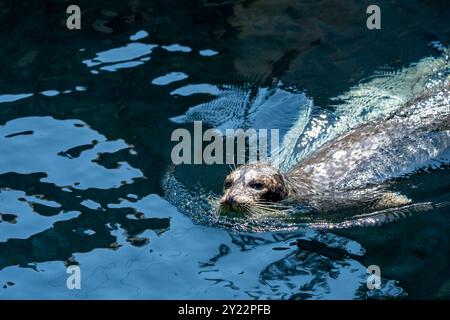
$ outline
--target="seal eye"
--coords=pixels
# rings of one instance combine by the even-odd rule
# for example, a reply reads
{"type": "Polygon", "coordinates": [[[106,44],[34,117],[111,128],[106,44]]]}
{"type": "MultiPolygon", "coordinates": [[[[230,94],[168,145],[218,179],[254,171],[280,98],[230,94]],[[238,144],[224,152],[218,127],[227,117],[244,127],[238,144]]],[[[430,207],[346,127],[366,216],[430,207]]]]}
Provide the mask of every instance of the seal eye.
{"type": "Polygon", "coordinates": [[[249,182],[249,187],[255,190],[262,190],[264,187],[265,186],[261,183],[255,182],[251,182],[250,184],[249,182]]]}
{"type": "Polygon", "coordinates": [[[232,186],[232,182],[228,180],[224,182],[224,188],[225,190],[230,188],[232,186]]]}

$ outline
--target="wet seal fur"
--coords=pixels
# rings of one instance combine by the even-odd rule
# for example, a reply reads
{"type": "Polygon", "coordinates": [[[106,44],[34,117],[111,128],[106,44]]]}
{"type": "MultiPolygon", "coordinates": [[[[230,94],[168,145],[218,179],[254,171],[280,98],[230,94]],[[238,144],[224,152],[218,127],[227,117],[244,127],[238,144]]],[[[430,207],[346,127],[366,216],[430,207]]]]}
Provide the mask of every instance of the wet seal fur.
{"type": "Polygon", "coordinates": [[[369,122],[357,127],[325,144],[287,172],[281,172],[268,163],[255,163],[242,165],[228,175],[224,183],[224,193],[220,200],[220,208],[222,212],[256,212],[260,210],[275,210],[285,205],[300,203],[322,212],[329,212],[343,209],[364,207],[370,210],[379,210],[407,205],[412,201],[405,196],[388,190],[388,186],[393,179],[404,176],[419,168],[426,166],[429,161],[437,159],[450,147],[450,83],[446,83],[443,87],[426,90],[416,98],[411,100],[387,118],[369,122]]]}

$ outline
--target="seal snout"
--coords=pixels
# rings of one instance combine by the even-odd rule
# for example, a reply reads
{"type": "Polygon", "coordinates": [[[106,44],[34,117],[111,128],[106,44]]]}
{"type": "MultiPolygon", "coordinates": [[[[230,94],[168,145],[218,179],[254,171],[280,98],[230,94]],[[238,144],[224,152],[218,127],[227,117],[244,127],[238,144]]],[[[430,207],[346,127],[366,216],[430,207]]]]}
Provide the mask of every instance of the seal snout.
{"type": "Polygon", "coordinates": [[[239,209],[238,200],[236,196],[236,195],[231,194],[227,194],[223,196],[220,201],[220,206],[225,209],[230,210],[237,210],[239,209]]]}
{"type": "Polygon", "coordinates": [[[233,193],[228,192],[228,193],[223,196],[220,200],[220,206],[222,213],[223,213],[227,214],[231,212],[236,213],[241,213],[246,212],[246,203],[245,198],[244,198],[240,195],[233,193]]]}
{"type": "Polygon", "coordinates": [[[233,195],[226,195],[221,198],[220,203],[223,206],[232,206],[233,203],[235,203],[235,196],[233,195]]]}

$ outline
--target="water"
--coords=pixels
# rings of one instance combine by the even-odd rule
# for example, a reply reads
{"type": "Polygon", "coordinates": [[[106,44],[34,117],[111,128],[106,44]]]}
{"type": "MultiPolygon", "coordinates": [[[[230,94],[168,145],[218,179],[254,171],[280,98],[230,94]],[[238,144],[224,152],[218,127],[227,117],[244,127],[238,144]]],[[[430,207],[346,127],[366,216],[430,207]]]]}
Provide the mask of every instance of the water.
{"type": "Polygon", "coordinates": [[[196,166],[173,169],[170,158],[172,131],[199,117],[218,127],[282,127],[285,167],[306,156],[330,137],[370,118],[383,116],[418,91],[444,62],[430,41],[450,44],[449,7],[446,1],[395,3],[381,0],[382,30],[370,31],[365,28],[367,2],[282,2],[258,1],[235,2],[193,1],[153,3],[113,1],[82,4],[82,30],[70,31],[65,28],[65,4],[55,0],[49,4],[0,2],[1,71],[0,78],[0,298],[171,298],[313,299],[396,298],[450,298],[450,257],[448,206],[438,204],[449,201],[449,170],[445,168],[415,174],[396,187],[421,204],[432,203],[431,207],[403,219],[376,227],[360,227],[326,230],[301,225],[293,229],[271,228],[232,230],[211,225],[202,217],[203,203],[192,202],[185,192],[176,197],[164,186],[169,176],[194,194],[219,193],[227,168],[219,166],[196,166]],[[366,289],[366,266],[379,265],[383,279],[380,291],[366,289]],[[66,266],[78,264],[82,271],[81,290],[66,289],[66,266]],[[242,109],[250,107],[250,117],[243,119],[242,109]],[[226,111],[236,110],[230,118],[226,111]],[[213,106],[215,113],[205,112],[213,106]]]}

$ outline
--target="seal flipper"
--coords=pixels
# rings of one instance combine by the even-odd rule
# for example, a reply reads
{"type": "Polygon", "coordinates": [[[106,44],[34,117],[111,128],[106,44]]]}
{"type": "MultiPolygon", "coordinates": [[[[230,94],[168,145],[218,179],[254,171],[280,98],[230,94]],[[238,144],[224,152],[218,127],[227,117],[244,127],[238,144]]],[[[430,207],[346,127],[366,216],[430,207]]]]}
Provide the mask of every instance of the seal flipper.
{"type": "Polygon", "coordinates": [[[436,204],[429,202],[425,202],[423,203],[413,203],[398,207],[383,209],[373,212],[354,216],[349,219],[340,222],[334,223],[325,222],[313,223],[308,224],[308,226],[319,229],[342,229],[354,227],[373,227],[400,220],[409,216],[419,213],[428,212],[433,209],[449,205],[449,202],[444,202],[436,204]]]}
{"type": "Polygon", "coordinates": [[[380,210],[390,208],[399,207],[413,203],[412,202],[412,200],[405,196],[401,194],[392,192],[386,192],[381,195],[381,196],[375,203],[373,206],[373,209],[380,210]]]}

